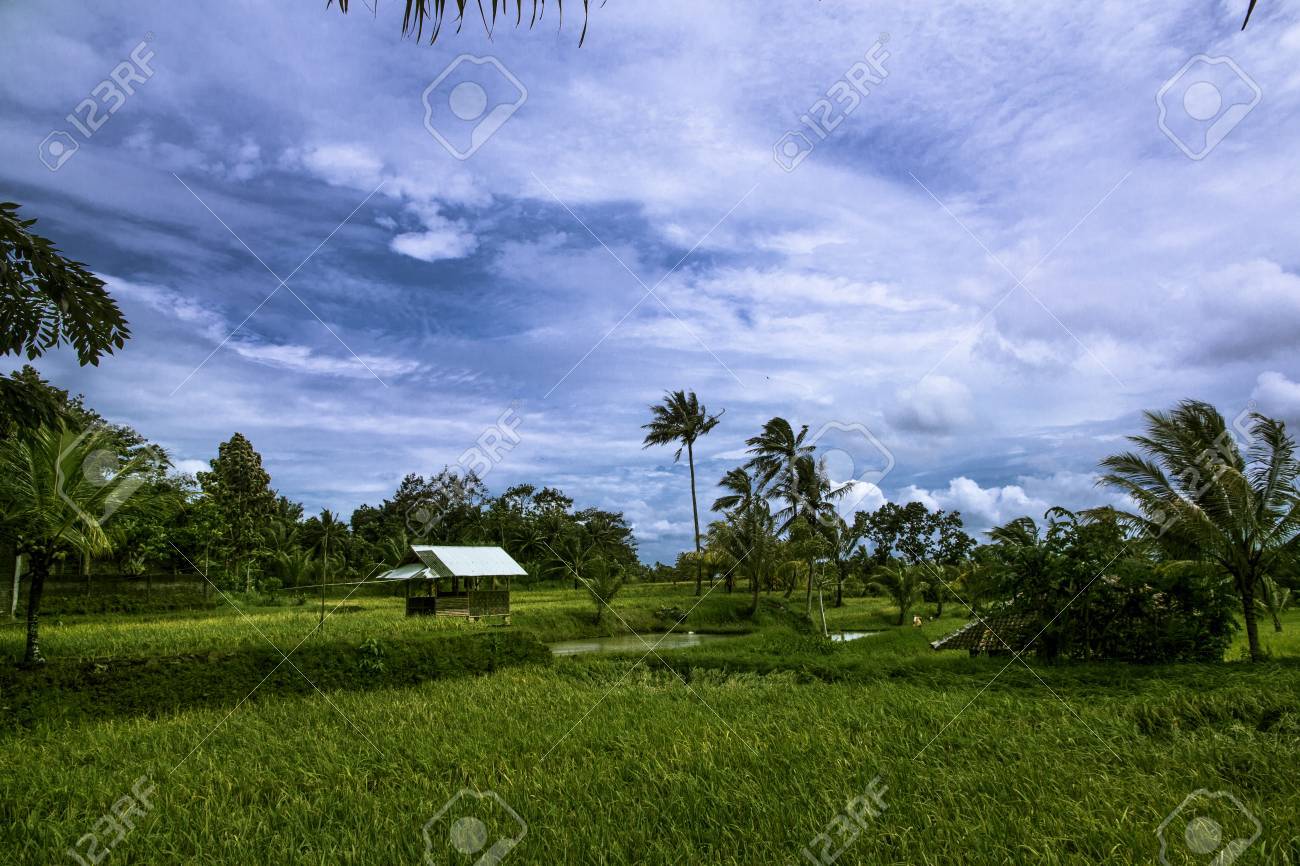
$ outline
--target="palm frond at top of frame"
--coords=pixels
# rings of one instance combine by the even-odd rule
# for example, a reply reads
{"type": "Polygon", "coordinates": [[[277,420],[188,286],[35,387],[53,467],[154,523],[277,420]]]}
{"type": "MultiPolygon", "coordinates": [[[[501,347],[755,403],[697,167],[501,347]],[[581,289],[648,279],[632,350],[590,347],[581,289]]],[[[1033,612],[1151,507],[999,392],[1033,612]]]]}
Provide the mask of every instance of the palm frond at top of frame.
{"type": "MultiPolygon", "coordinates": [[[[472,17],[475,7],[487,33],[491,35],[499,18],[507,20],[511,11],[515,12],[515,27],[521,26],[526,6],[531,6],[529,29],[544,17],[547,0],[405,0],[402,34],[421,40],[426,26],[430,31],[430,43],[436,42],[449,11],[453,15],[457,33],[463,25],[468,11],[472,17]]],[[[570,4],[581,3],[583,22],[578,44],[583,45],[587,29],[590,0],[569,0],[570,4]]],[[[344,15],[349,11],[350,0],[327,0],[327,8],[336,4],[344,15]]],[[[563,26],[563,0],[550,0],[560,19],[559,26],[563,26]]],[[[376,5],[380,0],[372,0],[376,5]]]]}
{"type": "Polygon", "coordinates": [[[1242,30],[1245,30],[1258,0],[1250,0],[1246,15],[1242,25],[1242,30]]]}

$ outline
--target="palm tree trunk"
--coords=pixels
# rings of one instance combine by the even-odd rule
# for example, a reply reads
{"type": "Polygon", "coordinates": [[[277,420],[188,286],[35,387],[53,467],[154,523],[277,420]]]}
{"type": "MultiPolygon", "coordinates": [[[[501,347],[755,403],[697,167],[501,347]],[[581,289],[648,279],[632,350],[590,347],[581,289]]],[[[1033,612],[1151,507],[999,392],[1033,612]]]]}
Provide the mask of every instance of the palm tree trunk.
{"type": "Polygon", "coordinates": [[[30,582],[27,615],[27,625],[26,644],[23,662],[24,667],[43,664],[45,660],[39,649],[39,615],[44,586],[49,570],[49,558],[43,554],[32,554],[30,566],[30,582]]]}
{"type": "Polygon", "coordinates": [[[751,572],[750,582],[751,589],[752,613],[756,613],[759,605],[759,594],[760,570],[756,568],[751,572]]]}
{"type": "Polygon", "coordinates": [[[807,573],[806,594],[806,615],[811,617],[812,586],[813,582],[813,563],[810,559],[808,563],[807,573]]]}
{"type": "Polygon", "coordinates": [[[836,592],[835,596],[834,607],[838,608],[843,605],[843,585],[846,575],[847,564],[841,561],[836,563],[837,573],[836,592]]]}
{"type": "Polygon", "coordinates": [[[23,570],[23,554],[16,554],[14,561],[14,569],[12,581],[12,593],[9,600],[9,615],[10,619],[17,619],[18,602],[20,590],[20,580],[23,570]]]}
{"type": "Polygon", "coordinates": [[[322,563],[321,594],[320,617],[319,624],[323,624],[325,613],[325,588],[328,572],[328,528],[324,540],[324,555],[322,563]]]}
{"type": "Polygon", "coordinates": [[[702,586],[701,565],[699,556],[700,552],[700,535],[695,475],[693,460],[693,441],[687,441],[688,461],[690,475],[696,559],[695,565],[696,575],[696,588],[695,595],[699,597],[702,593],[702,586]]]}
{"type": "Polygon", "coordinates": [[[1255,576],[1251,575],[1238,581],[1243,604],[1243,614],[1247,635],[1249,652],[1253,662],[1263,661],[1263,654],[1259,640],[1255,606],[1255,576]]]}

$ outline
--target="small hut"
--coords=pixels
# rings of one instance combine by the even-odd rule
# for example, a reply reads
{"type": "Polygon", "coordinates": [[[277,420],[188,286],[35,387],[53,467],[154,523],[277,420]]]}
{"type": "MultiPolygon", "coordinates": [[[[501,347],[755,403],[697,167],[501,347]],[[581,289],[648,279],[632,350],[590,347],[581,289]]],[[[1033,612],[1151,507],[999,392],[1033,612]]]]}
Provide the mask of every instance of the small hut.
{"type": "Polygon", "coordinates": [[[410,555],[395,568],[378,576],[379,580],[402,581],[406,587],[406,615],[462,616],[474,621],[482,617],[502,617],[507,624],[510,616],[510,583],[512,577],[527,575],[526,571],[501,548],[494,546],[412,545],[410,555]]]}
{"type": "Polygon", "coordinates": [[[1025,650],[1041,632],[1039,619],[1024,612],[1008,609],[1003,609],[972,620],[957,630],[931,643],[933,650],[967,650],[971,656],[1011,654],[1025,650]]]}

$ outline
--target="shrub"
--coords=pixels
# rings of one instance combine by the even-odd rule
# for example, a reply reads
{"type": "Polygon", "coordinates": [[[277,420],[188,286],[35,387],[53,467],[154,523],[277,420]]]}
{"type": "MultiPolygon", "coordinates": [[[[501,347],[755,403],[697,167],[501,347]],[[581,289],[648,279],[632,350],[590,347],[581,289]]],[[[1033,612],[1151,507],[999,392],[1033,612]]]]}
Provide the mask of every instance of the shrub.
{"type": "Polygon", "coordinates": [[[665,629],[670,629],[679,624],[684,623],[687,618],[689,612],[676,606],[664,606],[659,608],[654,612],[654,617],[657,627],[665,629]]]}
{"type": "Polygon", "coordinates": [[[359,648],[351,642],[315,639],[303,643],[291,656],[292,664],[282,664],[281,651],[267,644],[253,644],[228,651],[109,659],[54,659],[36,672],[7,665],[0,666],[0,729],[46,722],[53,724],[111,716],[157,716],[198,707],[231,707],[245,699],[255,702],[275,695],[300,695],[346,689],[407,686],[438,679],[478,675],[521,664],[551,664],[552,654],[544,644],[516,632],[442,634],[393,640],[380,647],[377,641],[368,641],[359,648]],[[363,663],[366,677],[357,677],[363,663]]]}
{"type": "Polygon", "coordinates": [[[597,557],[589,562],[583,570],[581,581],[591,596],[594,609],[594,623],[600,625],[606,607],[612,606],[613,599],[625,583],[624,570],[621,566],[611,563],[603,558],[597,557]]]}
{"type": "Polygon", "coordinates": [[[386,669],[384,658],[384,649],[376,638],[372,637],[364,641],[358,648],[360,656],[358,663],[358,670],[364,674],[383,674],[386,669]]]}
{"type": "Polygon", "coordinates": [[[1221,661],[1236,631],[1235,597],[1230,585],[1210,568],[1194,563],[1171,563],[1159,566],[1133,558],[1118,560],[1082,594],[1071,584],[1058,584],[1055,590],[1017,599],[1012,606],[1029,610],[1032,618],[1047,625],[1033,646],[1041,657],[1104,659],[1130,662],[1221,661]]]}

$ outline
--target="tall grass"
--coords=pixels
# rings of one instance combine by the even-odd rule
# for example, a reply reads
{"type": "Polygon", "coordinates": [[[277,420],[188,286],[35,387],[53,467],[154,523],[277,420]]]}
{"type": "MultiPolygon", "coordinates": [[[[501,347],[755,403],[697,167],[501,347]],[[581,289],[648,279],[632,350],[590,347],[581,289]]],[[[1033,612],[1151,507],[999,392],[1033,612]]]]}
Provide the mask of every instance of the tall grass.
{"type": "MultiPolygon", "coordinates": [[[[1264,833],[1238,863],[1300,864],[1300,674],[1294,637],[1300,618],[1292,613],[1268,663],[1151,667],[1022,664],[930,652],[926,640],[957,625],[957,618],[835,646],[776,623],[760,623],[753,634],[636,662],[640,656],[578,658],[408,686],[270,695],[260,700],[147,716],[49,720],[3,734],[6,759],[0,766],[0,848],[15,865],[74,861],[65,853],[145,773],[157,782],[156,806],[113,850],[106,863],[419,863],[426,852],[422,828],[462,788],[497,792],[527,824],[527,833],[502,863],[791,863],[879,773],[888,807],[848,846],[839,864],[1157,863],[1159,823],[1194,789],[1231,790],[1264,826],[1264,833]]],[[[85,660],[113,653],[141,654],[132,639],[182,652],[223,639],[247,639],[248,624],[230,612],[211,616],[66,622],[48,649],[85,660]]],[[[421,639],[430,645],[470,626],[404,619],[398,607],[367,600],[362,611],[327,620],[333,641],[421,639]]],[[[586,601],[569,590],[516,599],[516,632],[560,638],[568,622],[591,624],[586,601]]],[[[660,605],[690,606],[689,590],[631,587],[616,607],[634,624],[652,625],[660,605]]],[[[691,616],[700,626],[740,627],[743,601],[713,595],[691,616]]],[[[310,628],[305,612],[278,609],[249,612],[276,639],[292,639],[310,628]]],[[[834,627],[876,626],[890,614],[878,600],[856,600],[831,614],[834,627]]],[[[480,813],[493,833],[506,833],[509,821],[460,800],[446,817],[480,813]]],[[[475,862],[450,851],[444,821],[431,829],[441,862],[475,862]]]]}

